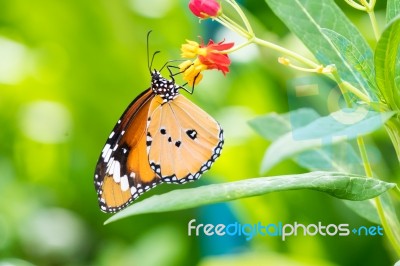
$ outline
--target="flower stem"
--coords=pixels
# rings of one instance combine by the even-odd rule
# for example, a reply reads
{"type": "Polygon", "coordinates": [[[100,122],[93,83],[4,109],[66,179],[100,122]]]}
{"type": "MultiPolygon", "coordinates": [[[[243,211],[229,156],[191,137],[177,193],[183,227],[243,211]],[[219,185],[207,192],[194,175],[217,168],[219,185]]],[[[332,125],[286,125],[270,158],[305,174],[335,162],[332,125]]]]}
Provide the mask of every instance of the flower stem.
{"type": "Polygon", "coordinates": [[[248,36],[247,38],[251,37],[250,36],[250,33],[239,24],[229,17],[224,14],[223,13],[220,17],[222,18],[228,23],[232,25],[236,28],[240,30],[242,32],[247,36],[248,36]]]}
{"type": "Polygon", "coordinates": [[[338,73],[337,69],[335,68],[332,72],[334,79],[338,85],[343,96],[345,100],[347,107],[351,108],[352,107],[352,103],[348,93],[347,94],[348,88],[349,87],[345,86],[345,82],[343,82],[339,74],[338,73]]]}
{"type": "Polygon", "coordinates": [[[231,30],[237,33],[241,36],[247,39],[251,38],[250,34],[241,26],[235,22],[231,19],[224,15],[219,16],[221,17],[216,18],[216,21],[220,22],[222,25],[231,30]]]}
{"type": "Polygon", "coordinates": [[[368,13],[371,23],[374,33],[376,39],[379,40],[380,36],[380,32],[378,28],[377,20],[376,19],[374,10],[369,11],[368,13]]]}
{"type": "MultiPolygon", "coordinates": [[[[369,17],[374,33],[376,40],[378,40],[380,36],[380,32],[379,31],[378,26],[375,15],[374,9],[376,2],[376,0],[371,0],[368,2],[365,0],[359,0],[363,6],[365,11],[368,13],[369,17]]],[[[351,1],[353,0],[349,0],[351,1]]]]}
{"type": "Polygon", "coordinates": [[[252,39],[249,40],[239,45],[237,45],[235,46],[230,49],[223,51],[220,53],[228,54],[234,52],[243,48],[253,43],[252,39]]]}
{"type": "Polygon", "coordinates": [[[243,37],[247,39],[248,38],[248,34],[245,30],[240,27],[236,27],[236,26],[231,24],[227,21],[221,16],[221,17],[214,19],[218,22],[225,27],[229,29],[243,37]]]}
{"type": "MultiPolygon", "coordinates": [[[[234,47],[229,50],[223,52],[229,54],[230,53],[238,50],[252,43],[265,47],[272,49],[296,60],[313,69],[320,67],[320,65],[309,59],[301,55],[283,47],[278,45],[261,39],[251,35],[247,32],[239,25],[232,24],[230,21],[223,17],[221,17],[216,20],[226,27],[237,33],[243,37],[245,37],[248,41],[240,45],[234,47]]],[[[370,98],[355,87],[349,83],[345,82],[343,84],[346,88],[360,99],[366,103],[370,103],[371,102],[370,98]]],[[[329,78],[329,73],[325,73],[329,78]]]]}
{"type": "Polygon", "coordinates": [[[225,0],[234,8],[241,18],[249,34],[252,36],[254,35],[254,33],[250,23],[247,18],[243,11],[240,7],[236,2],[237,1],[229,0],[225,0]]]}
{"type": "Polygon", "coordinates": [[[349,83],[347,82],[343,82],[343,85],[347,90],[351,92],[359,98],[359,99],[368,104],[371,103],[369,96],[368,96],[360,91],[360,90],[353,86],[349,83]]]}
{"type": "Polygon", "coordinates": [[[275,44],[255,37],[253,41],[256,44],[272,49],[281,53],[289,57],[293,58],[302,63],[310,67],[311,68],[315,68],[319,67],[319,65],[311,60],[304,57],[292,51],[275,44]]]}
{"type": "Polygon", "coordinates": [[[362,11],[366,11],[366,7],[357,3],[352,0],[345,0],[345,2],[354,8],[362,11]]]}

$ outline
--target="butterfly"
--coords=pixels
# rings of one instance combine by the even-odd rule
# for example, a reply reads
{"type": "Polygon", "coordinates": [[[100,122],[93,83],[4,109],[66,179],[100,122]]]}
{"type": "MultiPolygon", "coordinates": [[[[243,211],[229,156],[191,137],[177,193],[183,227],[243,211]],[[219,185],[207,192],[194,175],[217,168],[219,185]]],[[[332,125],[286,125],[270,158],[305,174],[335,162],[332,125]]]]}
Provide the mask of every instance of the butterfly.
{"type": "Polygon", "coordinates": [[[151,76],[151,86],[134,99],[122,115],[113,129],[107,140],[97,163],[94,178],[95,188],[97,192],[100,209],[104,212],[116,212],[126,207],[143,193],[161,183],[167,183],[182,184],[199,179],[202,174],[209,169],[214,162],[220,155],[224,141],[223,130],[217,121],[179,92],[184,87],[175,83],[174,76],[169,67],[170,79],[164,78],[158,70],[151,70],[152,59],[149,69],[151,76]]]}

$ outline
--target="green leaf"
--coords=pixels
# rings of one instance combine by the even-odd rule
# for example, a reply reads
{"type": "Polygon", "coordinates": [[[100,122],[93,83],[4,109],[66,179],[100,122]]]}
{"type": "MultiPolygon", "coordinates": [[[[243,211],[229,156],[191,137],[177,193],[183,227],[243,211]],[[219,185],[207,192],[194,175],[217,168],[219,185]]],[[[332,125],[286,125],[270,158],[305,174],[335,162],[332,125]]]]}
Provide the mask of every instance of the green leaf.
{"type": "MultiPolygon", "coordinates": [[[[349,143],[345,142],[340,142],[335,144],[318,147],[300,152],[298,155],[292,158],[296,162],[303,167],[311,171],[328,171],[345,172],[357,174],[363,174],[362,166],[362,162],[360,158],[349,143]]],[[[285,134],[289,132],[294,128],[301,128],[320,118],[319,114],[315,110],[308,108],[302,108],[283,114],[272,113],[258,117],[249,121],[249,125],[258,133],[269,141],[274,141],[285,134]]]]}
{"type": "Polygon", "coordinates": [[[372,59],[373,57],[372,51],[368,50],[368,54],[362,54],[359,50],[357,44],[353,43],[342,35],[334,31],[327,29],[321,29],[322,33],[331,41],[340,57],[349,70],[358,73],[354,73],[355,77],[361,74],[362,78],[359,79],[359,81],[373,90],[375,94],[379,94],[377,88],[375,81],[375,73],[373,61],[372,59]]]}
{"type": "Polygon", "coordinates": [[[265,155],[262,162],[261,171],[265,172],[281,161],[289,157],[310,149],[322,147],[324,145],[330,145],[341,142],[346,139],[351,139],[371,133],[382,126],[389,118],[393,116],[394,112],[381,113],[367,110],[360,107],[356,109],[344,109],[333,113],[326,117],[322,117],[307,125],[285,134],[272,143],[265,155]]]}
{"type": "Polygon", "coordinates": [[[400,1],[398,0],[388,0],[387,3],[386,21],[388,23],[394,18],[400,14],[400,1]]]}
{"type": "MultiPolygon", "coordinates": [[[[342,142],[301,152],[296,156],[292,157],[293,160],[303,167],[311,171],[330,171],[351,173],[360,175],[364,173],[362,162],[359,156],[354,150],[351,144],[347,142],[342,142]]],[[[256,131],[267,139],[271,141],[275,140],[285,133],[291,130],[292,121],[299,121],[299,127],[307,125],[316,119],[320,117],[313,109],[303,108],[284,114],[268,114],[249,121],[249,123],[256,131]]],[[[380,219],[373,200],[355,201],[351,201],[343,200],[344,204],[349,208],[362,217],[374,223],[380,224],[380,219]]],[[[394,209],[390,199],[382,201],[386,209],[394,209]]],[[[389,197],[385,194],[384,199],[389,197]]]]}
{"type": "MultiPolygon", "coordinates": [[[[347,206],[361,216],[372,222],[377,224],[381,224],[380,218],[376,209],[376,204],[374,199],[368,199],[370,200],[358,201],[353,201],[343,200],[346,206],[347,206]]],[[[393,219],[393,217],[396,217],[396,212],[392,201],[388,193],[384,193],[380,195],[380,199],[385,210],[385,214],[387,219],[391,218],[389,219],[396,221],[394,224],[397,223],[398,225],[397,219],[393,219]]],[[[400,228],[397,224],[396,227],[400,228]]],[[[393,225],[392,228],[396,228],[393,225]]]]}
{"type": "Polygon", "coordinates": [[[386,123],[385,127],[388,134],[395,149],[399,163],[400,161],[400,119],[399,115],[393,117],[386,123]]]}
{"type": "Polygon", "coordinates": [[[307,150],[298,154],[294,159],[298,164],[307,169],[311,171],[333,171],[350,173],[357,174],[363,174],[362,162],[360,158],[351,145],[347,142],[340,142],[333,145],[328,145],[317,148],[311,150],[307,150]]]}
{"type": "Polygon", "coordinates": [[[328,37],[324,35],[322,29],[329,29],[341,35],[352,43],[357,45],[359,52],[367,61],[372,60],[372,53],[371,49],[363,37],[354,25],[349,20],[346,16],[333,0],[265,0],[273,11],[286,25],[308,48],[323,65],[335,64],[342,79],[350,83],[359,88],[372,99],[377,98],[375,94],[370,88],[366,87],[362,78],[358,73],[353,71],[340,55],[332,42],[328,37]]]}
{"type": "Polygon", "coordinates": [[[296,128],[301,126],[305,126],[316,119],[320,117],[318,113],[314,110],[309,108],[301,108],[285,114],[270,113],[266,115],[258,117],[249,121],[249,125],[259,134],[266,139],[271,141],[276,139],[286,133],[292,130],[292,127],[296,128]]]}
{"type": "Polygon", "coordinates": [[[380,91],[386,102],[392,110],[400,110],[400,95],[399,88],[396,87],[396,81],[400,76],[400,70],[397,66],[399,46],[400,44],[400,17],[396,17],[384,31],[377,44],[375,56],[376,81],[380,91]]]}
{"type": "Polygon", "coordinates": [[[261,195],[272,192],[302,189],[309,189],[324,192],[330,195],[341,199],[356,200],[366,200],[377,196],[396,185],[372,178],[368,178],[357,175],[346,174],[330,172],[311,172],[306,174],[269,177],[264,177],[248,179],[235,182],[208,185],[195,188],[175,190],[161,195],[157,195],[132,205],[116,214],[107,220],[105,224],[128,217],[139,214],[172,211],[180,210],[215,203],[229,201],[242,198],[261,195]]]}
{"type": "Polygon", "coordinates": [[[353,201],[343,200],[343,203],[349,208],[365,219],[376,224],[381,224],[381,222],[378,213],[376,209],[375,204],[373,199],[369,199],[371,200],[357,201],[353,201]]]}

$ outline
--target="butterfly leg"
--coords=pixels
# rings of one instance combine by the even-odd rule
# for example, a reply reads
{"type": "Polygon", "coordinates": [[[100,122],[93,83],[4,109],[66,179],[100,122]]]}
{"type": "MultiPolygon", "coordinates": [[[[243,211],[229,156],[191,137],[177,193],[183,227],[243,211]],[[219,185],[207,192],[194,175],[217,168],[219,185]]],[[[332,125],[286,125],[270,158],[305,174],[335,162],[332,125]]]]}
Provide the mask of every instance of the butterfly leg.
{"type": "MultiPolygon", "coordinates": [[[[170,77],[175,83],[174,76],[184,73],[188,68],[185,69],[176,73],[172,73],[171,67],[172,68],[179,69],[179,67],[171,65],[168,65],[166,66],[170,74],[170,77]]],[[[198,77],[200,73],[199,73],[195,76],[194,81],[191,90],[189,90],[185,87],[188,83],[187,82],[184,84],[178,87],[184,90],[190,94],[193,94],[194,90],[194,86],[195,82],[198,77]]],[[[189,68],[191,66],[190,64],[189,68]]]]}
{"type": "MultiPolygon", "coordinates": [[[[171,67],[179,69],[179,67],[171,65],[169,65],[170,63],[177,62],[182,62],[187,60],[185,59],[172,59],[174,60],[169,60],[163,65],[159,71],[161,72],[165,67],[171,67]]],[[[177,75],[176,73],[175,75],[177,75]]]]}

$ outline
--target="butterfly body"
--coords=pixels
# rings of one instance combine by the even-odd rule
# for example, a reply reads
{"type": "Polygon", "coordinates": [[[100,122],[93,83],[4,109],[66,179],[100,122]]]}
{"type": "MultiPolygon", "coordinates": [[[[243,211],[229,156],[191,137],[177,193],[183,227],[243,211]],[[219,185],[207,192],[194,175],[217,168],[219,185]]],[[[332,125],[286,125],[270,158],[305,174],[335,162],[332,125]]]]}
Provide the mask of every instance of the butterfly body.
{"type": "Polygon", "coordinates": [[[223,143],[223,131],[219,124],[208,114],[179,93],[181,86],[177,85],[173,79],[169,80],[161,76],[160,72],[155,70],[151,72],[152,78],[151,87],[139,95],[127,108],[109,136],[97,163],[94,181],[101,210],[105,212],[115,212],[124,208],[146,191],[163,182],[181,184],[196,180],[211,167],[212,163],[219,157],[223,143]]]}

